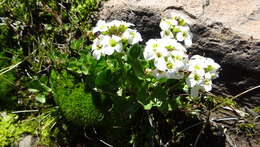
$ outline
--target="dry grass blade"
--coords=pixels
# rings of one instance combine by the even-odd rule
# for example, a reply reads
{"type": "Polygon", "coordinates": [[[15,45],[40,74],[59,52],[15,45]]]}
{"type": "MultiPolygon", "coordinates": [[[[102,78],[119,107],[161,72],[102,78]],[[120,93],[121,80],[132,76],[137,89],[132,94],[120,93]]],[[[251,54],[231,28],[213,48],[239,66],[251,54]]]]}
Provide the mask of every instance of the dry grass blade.
{"type": "MultiPolygon", "coordinates": [[[[247,90],[240,93],[230,99],[231,100],[237,99],[236,98],[241,96],[256,89],[260,88],[260,85],[259,85],[257,86],[256,86],[247,90]]],[[[223,102],[212,109],[211,112],[215,111],[216,109],[220,107],[224,104],[225,104],[225,101],[223,102]]]]}

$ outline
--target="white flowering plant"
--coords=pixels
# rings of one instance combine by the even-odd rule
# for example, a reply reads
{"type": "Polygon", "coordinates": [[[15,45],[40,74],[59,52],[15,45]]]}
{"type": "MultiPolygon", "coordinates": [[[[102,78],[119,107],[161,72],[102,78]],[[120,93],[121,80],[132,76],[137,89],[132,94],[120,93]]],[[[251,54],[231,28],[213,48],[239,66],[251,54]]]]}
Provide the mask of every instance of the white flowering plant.
{"type": "Polygon", "coordinates": [[[103,20],[99,20],[91,32],[92,36],[92,44],[88,51],[81,54],[86,64],[82,73],[86,75],[89,89],[107,97],[112,101],[111,111],[116,111],[116,109],[127,109],[125,105],[122,106],[121,102],[124,101],[130,107],[136,107],[141,104],[145,110],[149,110],[154,107],[158,108],[162,111],[170,111],[180,106],[179,99],[184,99],[190,101],[204,93],[209,92],[212,88],[212,80],[218,77],[220,66],[212,59],[197,55],[192,56],[188,54],[188,49],[192,44],[192,35],[188,24],[184,18],[180,16],[173,15],[169,18],[163,18],[160,23],[161,33],[161,38],[151,39],[144,43],[140,33],[133,28],[135,24],[117,20],[107,22],[103,20]]]}

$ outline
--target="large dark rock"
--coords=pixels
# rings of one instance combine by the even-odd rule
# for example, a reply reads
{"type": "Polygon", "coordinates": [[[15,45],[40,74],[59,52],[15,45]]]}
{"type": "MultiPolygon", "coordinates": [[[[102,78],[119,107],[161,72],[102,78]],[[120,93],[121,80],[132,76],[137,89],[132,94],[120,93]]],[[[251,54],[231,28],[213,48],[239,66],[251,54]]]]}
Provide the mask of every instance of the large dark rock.
{"type": "MultiPolygon", "coordinates": [[[[145,41],[151,38],[159,38],[159,31],[160,33],[159,23],[161,18],[168,15],[172,12],[179,13],[185,16],[190,21],[193,34],[193,46],[188,50],[193,54],[198,54],[213,58],[217,62],[221,65],[222,69],[220,76],[220,78],[215,81],[216,85],[214,88],[215,93],[230,95],[235,95],[255,86],[260,85],[260,24],[260,16],[260,10],[260,2],[253,0],[252,1],[242,0],[236,3],[225,0],[213,1],[205,0],[181,1],[175,0],[171,1],[163,0],[131,0],[117,1],[111,0],[104,3],[103,7],[100,13],[100,19],[109,20],[118,19],[134,23],[138,31],[140,31],[145,41]],[[217,11],[214,7],[218,7],[221,12],[217,11]],[[252,17],[254,19],[245,19],[248,18],[252,17]],[[238,10],[235,8],[242,8],[238,10]],[[248,23],[248,25],[243,24],[248,23]]],[[[260,105],[260,89],[257,89],[238,98],[242,105],[260,105]]]]}
{"type": "MultiPolygon", "coordinates": [[[[257,40],[244,39],[237,35],[233,33],[228,29],[223,27],[223,25],[219,23],[216,23],[208,26],[198,25],[193,25],[192,29],[194,36],[194,44],[190,49],[193,54],[199,54],[207,56],[212,58],[221,65],[222,69],[220,73],[220,77],[216,81],[215,92],[224,94],[235,95],[246,90],[256,86],[260,84],[260,42],[256,41],[257,40]]],[[[241,103],[247,105],[260,105],[260,89],[257,89],[244,95],[238,98],[241,103]]]]}

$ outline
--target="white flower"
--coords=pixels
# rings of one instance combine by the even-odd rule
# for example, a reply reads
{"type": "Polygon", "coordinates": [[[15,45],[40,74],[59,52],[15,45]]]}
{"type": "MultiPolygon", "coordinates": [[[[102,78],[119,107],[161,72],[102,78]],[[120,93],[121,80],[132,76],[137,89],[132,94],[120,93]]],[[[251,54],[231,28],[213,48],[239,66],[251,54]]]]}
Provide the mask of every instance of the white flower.
{"type": "Polygon", "coordinates": [[[174,19],[169,19],[163,18],[160,23],[159,25],[160,27],[163,31],[167,31],[171,29],[172,27],[177,25],[179,23],[174,19]]]}
{"type": "Polygon", "coordinates": [[[170,79],[180,79],[184,77],[184,72],[187,68],[188,56],[186,53],[186,49],[179,43],[176,40],[167,38],[162,38],[164,39],[152,39],[147,42],[146,45],[144,52],[144,58],[147,60],[154,60],[154,66],[155,66],[157,70],[162,71],[165,73],[165,77],[169,78],[170,79]]]}
{"type": "Polygon", "coordinates": [[[92,32],[94,33],[99,32],[104,32],[108,30],[108,26],[106,22],[102,20],[99,20],[96,25],[96,27],[94,27],[92,32]]]}
{"type": "Polygon", "coordinates": [[[103,53],[104,55],[104,44],[102,44],[102,41],[104,37],[105,36],[101,35],[100,38],[96,38],[93,42],[92,47],[92,53],[95,59],[96,58],[98,61],[103,53]]]}
{"type": "Polygon", "coordinates": [[[169,30],[164,30],[160,32],[161,39],[162,38],[174,38],[174,37],[173,33],[169,30]]]}
{"type": "Polygon", "coordinates": [[[145,60],[149,60],[147,61],[154,59],[155,57],[155,52],[159,46],[159,44],[157,40],[155,39],[151,39],[146,42],[146,46],[143,53],[145,60]]]}
{"type": "Polygon", "coordinates": [[[163,47],[162,46],[162,40],[160,39],[151,39],[147,42],[146,43],[146,47],[145,47],[143,55],[144,55],[145,60],[151,60],[167,56],[168,54],[168,50],[163,47]]]}
{"type": "Polygon", "coordinates": [[[159,25],[161,29],[165,31],[165,30],[169,30],[171,26],[169,22],[165,20],[162,20],[159,25]]]}
{"type": "Polygon", "coordinates": [[[102,51],[96,50],[94,50],[92,54],[93,54],[94,58],[97,58],[95,59],[99,60],[102,54],[102,51]]]}
{"type": "MultiPolygon", "coordinates": [[[[175,13],[171,13],[171,19],[176,20],[178,20],[178,24],[180,24],[179,20],[180,22],[180,20],[184,21],[184,25],[189,24],[190,24],[190,23],[189,19],[185,18],[185,16],[181,14],[175,13]]],[[[183,24],[182,23],[182,25],[183,25],[183,24]]]]}
{"type": "Polygon", "coordinates": [[[159,57],[161,58],[157,58],[154,60],[154,64],[157,69],[161,71],[165,71],[167,68],[167,63],[163,57],[159,57]]]}
{"type": "Polygon", "coordinates": [[[92,53],[94,57],[98,60],[100,59],[101,55],[111,55],[115,52],[113,51],[121,52],[122,48],[121,38],[117,36],[113,35],[111,37],[107,35],[101,35],[93,41],[92,48],[92,53]]]}
{"type": "Polygon", "coordinates": [[[192,74],[191,72],[186,80],[186,84],[190,87],[200,86],[203,81],[203,76],[195,72],[192,72],[192,74]]]}
{"type": "Polygon", "coordinates": [[[209,58],[206,58],[205,63],[206,61],[206,65],[204,69],[205,71],[205,72],[209,73],[211,77],[209,78],[213,79],[216,79],[218,76],[218,70],[220,69],[220,65],[216,63],[213,59],[209,58]]]}
{"type": "Polygon", "coordinates": [[[185,41],[184,42],[185,46],[190,47],[192,44],[192,36],[189,30],[189,27],[185,26],[186,27],[180,26],[177,28],[181,31],[176,34],[176,39],[181,42],[185,41]]]}
{"type": "Polygon", "coordinates": [[[184,41],[185,46],[190,47],[192,44],[192,38],[191,37],[187,37],[184,41]]]}
{"type": "Polygon", "coordinates": [[[113,37],[107,36],[105,36],[102,42],[104,42],[105,45],[104,54],[109,55],[113,54],[115,52],[113,51],[121,52],[122,50],[122,43],[120,42],[121,40],[121,38],[117,36],[113,35],[111,36],[113,37]]]}
{"type": "Polygon", "coordinates": [[[214,62],[214,60],[210,58],[206,58],[202,56],[198,55],[195,55],[191,57],[188,64],[188,70],[190,73],[188,76],[187,80],[186,78],[186,83],[190,88],[191,86],[191,92],[195,93],[195,95],[199,88],[199,90],[208,92],[208,91],[212,90],[212,79],[216,78],[218,75],[218,70],[220,67],[220,65],[214,62]]]}
{"type": "Polygon", "coordinates": [[[186,71],[188,58],[187,54],[181,50],[173,50],[175,51],[171,51],[171,56],[170,54],[171,59],[170,57],[171,64],[168,64],[167,75],[168,78],[173,79],[182,79],[184,76],[184,71],[186,71]]]}
{"type": "Polygon", "coordinates": [[[123,33],[122,38],[123,38],[129,41],[127,42],[132,45],[137,43],[143,40],[142,39],[142,38],[140,33],[135,30],[131,29],[128,29],[123,33]]]}
{"type": "Polygon", "coordinates": [[[192,72],[196,72],[198,74],[202,76],[204,76],[205,72],[204,69],[206,66],[205,62],[205,58],[201,56],[197,55],[194,56],[193,55],[189,61],[188,66],[188,71],[192,72]]]}
{"type": "Polygon", "coordinates": [[[180,51],[186,54],[186,49],[182,44],[178,43],[175,39],[170,39],[167,38],[163,39],[165,47],[169,52],[176,51],[180,51]]]}
{"type": "Polygon", "coordinates": [[[212,90],[212,83],[211,79],[209,79],[205,78],[203,81],[203,85],[202,86],[205,92],[206,91],[207,92],[212,90]]]}

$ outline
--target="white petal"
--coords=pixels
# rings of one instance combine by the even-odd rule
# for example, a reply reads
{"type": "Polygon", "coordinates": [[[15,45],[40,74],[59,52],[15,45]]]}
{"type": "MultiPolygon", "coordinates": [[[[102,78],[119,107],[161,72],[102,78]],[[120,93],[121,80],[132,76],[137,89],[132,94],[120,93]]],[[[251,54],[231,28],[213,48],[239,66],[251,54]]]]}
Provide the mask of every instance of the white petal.
{"type": "Polygon", "coordinates": [[[97,58],[95,59],[99,60],[101,56],[101,52],[96,50],[94,50],[93,53],[94,58],[97,58]]]}
{"type": "Polygon", "coordinates": [[[203,88],[204,88],[206,92],[208,92],[212,90],[212,85],[210,84],[208,85],[204,85],[203,88]]]}
{"type": "Polygon", "coordinates": [[[139,42],[143,41],[143,40],[140,33],[138,32],[136,32],[135,37],[134,36],[132,44],[135,44],[139,42]]]}
{"type": "Polygon", "coordinates": [[[166,21],[168,20],[162,20],[159,25],[162,30],[169,30],[170,29],[170,25],[169,22],[166,21]]]}
{"type": "Polygon", "coordinates": [[[122,38],[114,35],[112,35],[112,39],[113,39],[117,42],[119,42],[121,39],[122,38]]]}
{"type": "Polygon", "coordinates": [[[104,47],[104,54],[108,55],[112,55],[114,52],[114,48],[110,47],[106,47],[105,49],[104,47]]]}
{"type": "Polygon", "coordinates": [[[163,31],[161,31],[160,34],[161,38],[174,38],[173,33],[171,31],[165,30],[163,31]]]}
{"type": "Polygon", "coordinates": [[[118,43],[114,48],[117,52],[121,52],[122,50],[122,43],[118,43]]]}
{"type": "Polygon", "coordinates": [[[178,23],[176,20],[172,19],[169,20],[169,21],[171,25],[175,26],[179,24],[178,23]]]}
{"type": "Polygon", "coordinates": [[[192,44],[192,39],[189,37],[187,37],[184,41],[185,46],[190,47],[192,44]]]}
{"type": "Polygon", "coordinates": [[[155,58],[155,54],[154,53],[151,49],[151,48],[148,47],[150,46],[146,46],[143,53],[145,60],[149,60],[147,61],[154,59],[155,58]]]}
{"type": "Polygon", "coordinates": [[[183,32],[178,32],[176,36],[176,39],[179,41],[183,41],[184,39],[183,32]]]}
{"type": "Polygon", "coordinates": [[[165,58],[157,58],[156,60],[155,58],[154,64],[158,70],[163,71],[165,71],[167,68],[166,63],[164,59],[165,58]]]}

